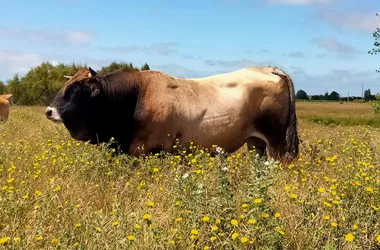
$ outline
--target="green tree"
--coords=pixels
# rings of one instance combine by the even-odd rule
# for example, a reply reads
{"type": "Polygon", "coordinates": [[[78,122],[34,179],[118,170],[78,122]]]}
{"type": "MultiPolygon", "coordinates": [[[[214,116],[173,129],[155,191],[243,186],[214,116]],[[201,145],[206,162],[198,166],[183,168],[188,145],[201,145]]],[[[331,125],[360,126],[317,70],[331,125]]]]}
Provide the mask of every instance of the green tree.
{"type": "Polygon", "coordinates": [[[6,92],[6,88],[5,84],[1,81],[0,82],[0,95],[3,94],[7,93],[6,92]]]}
{"type": "MultiPolygon", "coordinates": [[[[8,85],[6,85],[0,82],[0,95],[4,92],[11,93],[14,95],[14,103],[20,105],[48,105],[53,99],[57,93],[61,88],[63,83],[68,80],[63,75],[74,75],[80,68],[87,68],[86,65],[79,65],[74,63],[70,64],[65,64],[61,63],[57,65],[54,65],[48,62],[44,62],[39,65],[29,70],[24,77],[21,77],[17,74],[7,81],[8,85]]],[[[130,71],[140,71],[138,67],[134,67],[132,63],[123,63],[112,62],[111,64],[102,68],[100,73],[110,72],[121,68],[130,71]]],[[[141,68],[146,70],[150,68],[147,63],[141,67],[141,68]]]]}
{"type": "Polygon", "coordinates": [[[129,71],[139,71],[139,69],[135,67],[134,67],[132,63],[118,62],[115,61],[110,64],[110,65],[102,67],[100,71],[99,69],[99,74],[103,74],[111,72],[118,69],[121,69],[129,71]]]}
{"type": "Polygon", "coordinates": [[[150,70],[150,68],[148,64],[146,63],[141,67],[141,71],[148,70],[150,70]]]}
{"type": "Polygon", "coordinates": [[[337,91],[332,91],[330,94],[328,99],[331,100],[339,100],[340,97],[339,93],[335,92],[337,91]]]}
{"type": "Polygon", "coordinates": [[[364,100],[366,101],[370,101],[375,99],[375,96],[371,94],[371,90],[369,89],[368,89],[364,91],[364,100]]]}
{"type": "MultiPolygon", "coordinates": [[[[371,34],[373,35],[373,36],[375,40],[373,44],[374,46],[374,48],[373,48],[367,52],[372,55],[376,55],[376,54],[380,53],[380,29],[379,27],[375,29],[377,30],[371,34]]],[[[379,15],[380,14],[376,13],[376,16],[379,17],[379,15]]],[[[376,72],[380,73],[380,70],[376,70],[376,72]]]]}
{"type": "Polygon", "coordinates": [[[55,66],[48,62],[43,62],[43,63],[32,69],[22,78],[21,83],[24,93],[20,98],[19,103],[23,105],[47,105],[50,103],[65,81],[64,75],[73,75],[81,67],[74,64],[70,65],[58,64],[60,65],[55,66]]]}
{"type": "Polygon", "coordinates": [[[18,74],[15,74],[12,78],[7,81],[8,86],[7,87],[7,92],[12,94],[14,98],[14,104],[18,104],[19,102],[20,97],[24,94],[24,90],[22,87],[20,78],[18,74]]]}
{"type": "Polygon", "coordinates": [[[296,99],[304,100],[308,100],[309,99],[307,94],[304,90],[300,89],[302,90],[298,90],[296,94],[296,99]]]}

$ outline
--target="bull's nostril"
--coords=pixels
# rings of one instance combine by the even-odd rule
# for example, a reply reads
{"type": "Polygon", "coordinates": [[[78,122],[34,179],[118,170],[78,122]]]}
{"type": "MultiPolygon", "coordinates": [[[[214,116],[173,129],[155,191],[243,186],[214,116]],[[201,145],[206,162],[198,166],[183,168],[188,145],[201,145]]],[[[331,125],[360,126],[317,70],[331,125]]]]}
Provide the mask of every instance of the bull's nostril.
{"type": "Polygon", "coordinates": [[[47,116],[51,116],[52,114],[52,110],[48,110],[46,113],[47,116]]]}

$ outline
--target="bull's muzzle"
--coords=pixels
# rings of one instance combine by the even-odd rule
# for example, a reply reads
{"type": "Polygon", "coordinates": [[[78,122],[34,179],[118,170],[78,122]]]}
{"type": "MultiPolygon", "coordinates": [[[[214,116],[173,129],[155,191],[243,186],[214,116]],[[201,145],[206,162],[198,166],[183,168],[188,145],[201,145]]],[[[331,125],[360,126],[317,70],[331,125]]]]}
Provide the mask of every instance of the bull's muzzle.
{"type": "Polygon", "coordinates": [[[46,111],[45,109],[45,114],[47,118],[48,119],[54,122],[61,123],[62,121],[62,120],[56,108],[52,107],[47,107],[46,111]]]}

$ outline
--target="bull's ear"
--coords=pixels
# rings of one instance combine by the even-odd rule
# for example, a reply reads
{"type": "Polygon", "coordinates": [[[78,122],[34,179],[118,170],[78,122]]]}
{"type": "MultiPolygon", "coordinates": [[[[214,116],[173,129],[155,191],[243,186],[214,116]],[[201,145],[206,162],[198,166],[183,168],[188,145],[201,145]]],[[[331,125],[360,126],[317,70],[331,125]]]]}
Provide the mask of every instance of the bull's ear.
{"type": "Polygon", "coordinates": [[[89,77],[92,77],[97,75],[97,72],[90,67],[88,68],[90,72],[89,73],[89,77]]]}
{"type": "Polygon", "coordinates": [[[101,85],[97,82],[92,82],[94,83],[91,83],[90,87],[91,97],[95,97],[100,93],[101,89],[101,85]]]}

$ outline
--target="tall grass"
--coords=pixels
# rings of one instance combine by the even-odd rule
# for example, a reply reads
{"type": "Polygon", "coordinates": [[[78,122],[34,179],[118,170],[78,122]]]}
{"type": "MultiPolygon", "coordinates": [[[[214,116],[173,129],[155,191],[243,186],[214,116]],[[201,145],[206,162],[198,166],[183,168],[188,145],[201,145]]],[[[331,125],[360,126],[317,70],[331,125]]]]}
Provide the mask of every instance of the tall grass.
{"type": "Polygon", "coordinates": [[[291,165],[283,166],[275,162],[258,159],[253,152],[249,152],[244,148],[231,155],[219,154],[213,158],[209,151],[190,145],[190,152],[184,152],[178,145],[178,154],[148,156],[144,158],[134,158],[123,155],[115,156],[105,145],[95,146],[72,140],[64,127],[47,121],[43,114],[43,107],[12,107],[9,123],[0,124],[0,245],[4,249],[238,249],[376,249],[380,247],[380,163],[379,148],[380,130],[366,126],[352,127],[329,127],[300,120],[300,134],[302,141],[300,158],[291,165]]]}
{"type": "Polygon", "coordinates": [[[305,102],[297,103],[297,113],[299,118],[309,121],[326,125],[333,125],[350,126],[365,125],[380,128],[380,115],[374,113],[374,109],[367,103],[341,103],[328,102],[330,103],[322,102],[311,102],[309,103],[305,102]]]}

